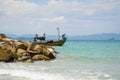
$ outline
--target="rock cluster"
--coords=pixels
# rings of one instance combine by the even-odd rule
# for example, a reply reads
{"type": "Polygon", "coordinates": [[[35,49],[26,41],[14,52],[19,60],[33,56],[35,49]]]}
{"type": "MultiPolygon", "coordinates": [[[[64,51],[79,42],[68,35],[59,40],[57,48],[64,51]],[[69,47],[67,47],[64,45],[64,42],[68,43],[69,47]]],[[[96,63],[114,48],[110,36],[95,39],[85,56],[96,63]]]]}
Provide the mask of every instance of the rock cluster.
{"type": "Polygon", "coordinates": [[[58,53],[51,47],[48,47],[40,45],[36,44],[38,43],[32,43],[34,42],[29,43],[19,40],[15,40],[7,38],[5,34],[0,34],[0,62],[30,62],[30,63],[35,61],[44,60],[46,61],[51,60],[56,58],[56,55],[54,54],[58,53]]]}

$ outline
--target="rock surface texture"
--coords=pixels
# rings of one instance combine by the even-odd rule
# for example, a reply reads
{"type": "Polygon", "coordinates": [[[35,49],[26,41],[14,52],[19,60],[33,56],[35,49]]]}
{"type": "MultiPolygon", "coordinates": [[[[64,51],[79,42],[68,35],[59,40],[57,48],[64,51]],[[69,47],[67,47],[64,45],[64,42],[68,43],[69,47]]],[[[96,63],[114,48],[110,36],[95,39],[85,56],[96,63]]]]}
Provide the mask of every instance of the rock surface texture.
{"type": "Polygon", "coordinates": [[[40,61],[42,60],[47,61],[52,60],[56,58],[56,54],[57,52],[52,47],[48,47],[36,44],[31,42],[32,43],[28,43],[20,40],[15,40],[7,38],[5,34],[0,34],[0,62],[27,62],[31,63],[35,61],[40,61]]]}

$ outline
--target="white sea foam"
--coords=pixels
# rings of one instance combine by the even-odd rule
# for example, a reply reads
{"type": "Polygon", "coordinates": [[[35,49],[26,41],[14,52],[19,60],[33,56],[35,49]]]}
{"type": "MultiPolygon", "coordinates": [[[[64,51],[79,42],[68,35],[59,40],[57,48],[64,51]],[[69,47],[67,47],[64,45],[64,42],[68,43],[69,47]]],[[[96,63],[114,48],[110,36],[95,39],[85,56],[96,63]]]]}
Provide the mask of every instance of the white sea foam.
{"type": "MultiPolygon", "coordinates": [[[[25,80],[116,80],[114,79],[108,74],[101,72],[90,70],[79,69],[73,68],[67,68],[67,70],[65,66],[64,68],[65,68],[64,70],[57,73],[56,71],[54,72],[55,71],[50,71],[50,72],[47,70],[51,70],[51,69],[51,68],[47,66],[42,66],[38,64],[40,63],[37,63],[33,65],[21,64],[1,64],[0,67],[0,77],[1,75],[5,76],[3,75],[8,75],[9,78],[9,75],[11,79],[11,77],[15,78],[13,77],[23,78],[25,80]]],[[[56,70],[54,69],[52,69],[52,70],[56,70]]]]}
{"type": "Polygon", "coordinates": [[[38,66],[36,62],[36,65],[32,65],[31,63],[31,65],[27,64],[23,64],[19,63],[17,64],[0,64],[0,76],[3,75],[3,76],[6,75],[10,76],[11,79],[11,77],[15,78],[13,77],[23,78],[25,80],[65,80],[62,76],[56,73],[51,73],[46,71],[44,71],[48,68],[44,66],[40,66],[38,63],[38,66]]]}
{"type": "Polygon", "coordinates": [[[30,71],[31,70],[17,69],[0,69],[0,75],[8,75],[12,77],[24,78],[22,79],[26,80],[30,79],[28,80],[116,80],[114,79],[109,75],[101,72],[97,72],[85,70],[83,70],[80,72],[76,70],[71,70],[71,73],[69,73],[69,72],[65,74],[63,73],[64,74],[56,73],[51,73],[45,72],[41,71],[43,72],[37,71],[32,70],[30,71]]]}
{"type": "Polygon", "coordinates": [[[7,74],[11,76],[16,77],[24,78],[34,80],[66,80],[64,78],[56,73],[57,74],[53,73],[55,74],[51,73],[45,73],[41,72],[43,73],[39,72],[35,72],[24,70],[14,70],[10,69],[12,70],[6,69],[0,69],[0,75],[7,74]]]}

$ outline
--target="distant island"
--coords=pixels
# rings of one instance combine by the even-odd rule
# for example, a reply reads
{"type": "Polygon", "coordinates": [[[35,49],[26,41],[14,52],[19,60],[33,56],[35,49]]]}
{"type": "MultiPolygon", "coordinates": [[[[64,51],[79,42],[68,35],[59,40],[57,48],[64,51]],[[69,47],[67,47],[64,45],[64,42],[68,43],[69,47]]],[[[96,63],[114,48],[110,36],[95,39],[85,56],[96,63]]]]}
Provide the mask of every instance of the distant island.
{"type": "MultiPolygon", "coordinates": [[[[67,34],[66,33],[68,40],[120,40],[120,33],[104,33],[102,34],[96,34],[82,35],[83,36],[79,35],[75,36],[70,36],[67,34]]],[[[18,38],[19,39],[33,39],[34,35],[35,34],[29,34],[19,35],[15,35],[7,34],[8,37],[16,39],[18,38]]],[[[46,36],[48,40],[57,40],[58,36],[56,35],[48,35],[46,36]]]]}
{"type": "Polygon", "coordinates": [[[70,36],[69,39],[72,40],[120,40],[120,34],[112,33],[105,33],[101,34],[93,34],[89,35],[77,36],[70,36]]]}

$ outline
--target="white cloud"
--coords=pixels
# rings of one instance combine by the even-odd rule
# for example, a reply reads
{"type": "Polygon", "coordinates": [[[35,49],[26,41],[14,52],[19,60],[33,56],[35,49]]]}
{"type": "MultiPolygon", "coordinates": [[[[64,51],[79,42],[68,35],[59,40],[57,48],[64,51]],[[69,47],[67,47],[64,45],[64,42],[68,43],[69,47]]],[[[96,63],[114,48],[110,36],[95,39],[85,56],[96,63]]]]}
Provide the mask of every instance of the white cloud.
{"type": "Polygon", "coordinates": [[[48,18],[38,18],[33,20],[33,22],[40,22],[40,21],[44,22],[57,23],[62,23],[64,20],[65,19],[64,16],[58,16],[60,17],[48,18]]]}
{"type": "Polygon", "coordinates": [[[58,1],[54,0],[50,0],[48,4],[51,5],[57,5],[58,3],[58,1]]]}
{"type": "Polygon", "coordinates": [[[48,5],[50,6],[54,6],[63,4],[65,2],[62,0],[58,0],[60,1],[54,0],[49,0],[48,5]]]}
{"type": "Polygon", "coordinates": [[[7,15],[31,15],[31,14],[35,16],[49,17],[50,16],[54,17],[58,14],[60,13],[58,12],[68,14],[72,14],[76,13],[81,15],[82,16],[86,15],[87,16],[91,16],[97,13],[98,12],[102,12],[106,13],[108,11],[113,11],[113,10],[118,8],[119,5],[117,4],[120,4],[120,2],[117,1],[107,2],[103,0],[101,1],[96,1],[92,0],[88,2],[81,2],[71,1],[66,2],[62,0],[50,0],[48,3],[48,5],[44,5],[44,4],[41,5],[34,3],[26,1],[22,1],[18,0],[20,1],[10,0],[1,0],[0,3],[0,11],[7,15]]]}
{"type": "Polygon", "coordinates": [[[90,8],[92,9],[88,9],[84,11],[84,14],[90,16],[94,15],[96,11],[97,10],[90,8]]]}
{"type": "Polygon", "coordinates": [[[59,16],[61,17],[54,18],[51,20],[56,22],[63,21],[64,20],[64,16],[59,16]]]}
{"type": "Polygon", "coordinates": [[[11,15],[9,16],[14,15],[21,15],[28,14],[34,11],[38,8],[38,5],[36,4],[24,1],[20,1],[10,0],[4,0],[0,1],[1,6],[0,4],[0,10],[6,15],[8,16],[11,15]]]}
{"type": "Polygon", "coordinates": [[[116,0],[109,0],[111,1],[103,0],[98,1],[94,0],[91,0],[87,2],[79,2],[81,1],[78,2],[74,1],[68,2],[62,1],[62,3],[58,2],[60,3],[54,6],[57,7],[56,10],[56,11],[60,12],[64,12],[69,14],[72,13],[79,13],[82,17],[82,15],[85,16],[83,15],[90,16],[97,14],[97,12],[100,13],[98,12],[107,13],[109,12],[107,11],[111,12],[117,9],[120,10],[119,6],[120,8],[120,1],[116,0]]]}
{"type": "MultiPolygon", "coordinates": [[[[0,0],[0,31],[5,31],[6,28],[2,28],[2,27],[7,26],[7,28],[11,27],[8,32],[12,32],[12,30],[16,30],[16,32],[20,33],[20,30],[24,29],[33,32],[40,31],[37,29],[41,29],[45,28],[43,27],[44,25],[47,30],[49,27],[50,26],[55,26],[57,22],[58,23],[62,23],[62,26],[64,23],[64,30],[68,30],[71,29],[71,32],[75,26],[78,30],[78,27],[84,29],[86,32],[87,30],[85,29],[92,30],[88,32],[92,32],[94,30],[92,26],[98,27],[98,30],[101,30],[102,30],[103,27],[101,27],[101,29],[99,29],[101,24],[102,26],[108,26],[115,27],[111,24],[116,24],[120,19],[120,1],[118,0],[96,0],[89,0],[84,2],[84,1],[70,0],[66,1],[60,0],[49,0],[47,4],[42,4],[42,0],[41,3],[41,4],[34,2],[29,2],[29,0],[7,0],[0,0]],[[109,24],[105,24],[105,22],[107,20],[112,20],[110,24],[109,24]],[[68,29],[65,29],[69,27],[72,27],[68,29]],[[89,28],[87,27],[86,29],[86,26],[89,26],[89,28]],[[89,23],[90,25],[90,26],[88,25],[89,23]]],[[[97,31],[95,32],[100,32],[100,31],[95,30],[97,31]]],[[[24,30],[24,34],[26,31],[24,30]]],[[[78,33],[80,33],[79,30],[78,31],[78,33]]],[[[118,30],[117,28],[116,30],[118,30]]],[[[71,33],[72,35],[72,32],[71,33]]]]}

